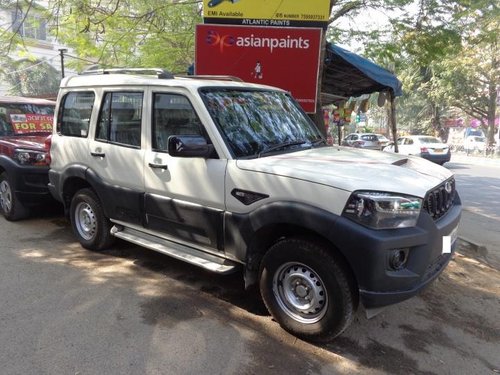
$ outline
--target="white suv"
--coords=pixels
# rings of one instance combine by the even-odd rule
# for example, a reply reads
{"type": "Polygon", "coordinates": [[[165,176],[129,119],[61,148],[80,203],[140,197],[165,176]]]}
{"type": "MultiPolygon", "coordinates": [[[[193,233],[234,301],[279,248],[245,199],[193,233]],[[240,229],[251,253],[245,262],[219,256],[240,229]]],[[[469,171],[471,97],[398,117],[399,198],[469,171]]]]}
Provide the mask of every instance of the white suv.
{"type": "Polygon", "coordinates": [[[56,109],[57,116],[51,147],[50,191],[65,207],[78,240],[86,248],[100,250],[111,246],[113,238],[120,238],[219,273],[242,271],[247,287],[259,285],[262,297],[271,314],[284,329],[304,339],[315,341],[329,340],[341,333],[349,324],[360,301],[368,312],[410,298],[437,277],[449,261],[454,247],[461,209],[452,174],[446,169],[422,159],[374,151],[328,146],[312,122],[287,92],[271,87],[219,79],[176,77],[164,72],[104,72],[66,78],[62,82],[56,109]]]}

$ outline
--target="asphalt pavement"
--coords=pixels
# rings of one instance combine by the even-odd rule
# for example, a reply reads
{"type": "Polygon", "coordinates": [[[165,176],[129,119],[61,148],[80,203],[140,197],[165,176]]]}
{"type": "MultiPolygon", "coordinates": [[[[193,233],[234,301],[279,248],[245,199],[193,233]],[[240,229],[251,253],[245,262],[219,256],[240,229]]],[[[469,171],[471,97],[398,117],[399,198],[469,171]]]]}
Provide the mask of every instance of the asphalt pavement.
{"type": "Polygon", "coordinates": [[[462,217],[458,235],[461,239],[474,245],[478,252],[484,255],[488,255],[498,268],[500,264],[500,157],[489,157],[475,156],[457,153],[452,155],[451,162],[444,165],[455,173],[458,189],[462,199],[463,206],[462,217]]]}

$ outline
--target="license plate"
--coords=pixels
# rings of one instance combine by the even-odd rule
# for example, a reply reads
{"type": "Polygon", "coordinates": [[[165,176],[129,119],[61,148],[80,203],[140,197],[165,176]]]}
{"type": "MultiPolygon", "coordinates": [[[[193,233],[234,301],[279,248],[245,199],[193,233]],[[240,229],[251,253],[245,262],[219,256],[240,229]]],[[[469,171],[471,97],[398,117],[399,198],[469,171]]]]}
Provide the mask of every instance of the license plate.
{"type": "Polygon", "coordinates": [[[455,242],[458,236],[458,226],[451,231],[450,235],[446,236],[443,236],[442,243],[442,254],[449,253],[451,253],[451,250],[452,246],[455,242]]]}
{"type": "Polygon", "coordinates": [[[442,153],[443,151],[443,149],[434,149],[434,152],[437,153],[442,153]]]}

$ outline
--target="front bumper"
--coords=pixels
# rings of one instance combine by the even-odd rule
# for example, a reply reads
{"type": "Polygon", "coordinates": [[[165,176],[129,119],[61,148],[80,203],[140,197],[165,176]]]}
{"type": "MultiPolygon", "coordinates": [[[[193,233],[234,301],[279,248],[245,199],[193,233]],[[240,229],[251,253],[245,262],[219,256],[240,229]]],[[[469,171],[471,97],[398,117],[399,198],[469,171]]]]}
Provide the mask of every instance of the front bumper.
{"type": "Polygon", "coordinates": [[[377,308],[400,302],[417,294],[439,276],[450,260],[455,249],[456,241],[451,242],[451,253],[443,252],[444,241],[443,237],[456,233],[461,213],[461,202],[457,193],[453,205],[446,214],[437,220],[433,220],[427,212],[423,211],[420,216],[416,227],[375,231],[343,218],[336,222],[334,232],[338,234],[335,243],[345,257],[351,268],[358,284],[360,298],[365,308],[377,308]],[[395,249],[402,249],[408,252],[407,262],[403,269],[396,271],[389,266],[389,254],[395,249]]]}
{"type": "Polygon", "coordinates": [[[26,206],[34,206],[46,203],[52,201],[52,197],[48,189],[48,166],[27,166],[19,165],[9,158],[3,157],[1,160],[1,165],[5,170],[8,176],[11,188],[17,199],[26,206]]]}

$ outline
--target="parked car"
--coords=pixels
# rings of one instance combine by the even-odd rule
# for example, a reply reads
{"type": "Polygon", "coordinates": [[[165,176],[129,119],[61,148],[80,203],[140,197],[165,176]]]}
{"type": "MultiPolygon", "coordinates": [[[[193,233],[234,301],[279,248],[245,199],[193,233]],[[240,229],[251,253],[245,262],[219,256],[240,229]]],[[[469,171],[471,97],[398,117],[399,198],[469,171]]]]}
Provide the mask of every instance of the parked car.
{"type": "Polygon", "coordinates": [[[379,141],[381,151],[382,150],[390,143],[390,140],[385,136],[381,134],[376,134],[377,137],[379,141]]]}
{"type": "Polygon", "coordinates": [[[64,205],[76,237],[83,247],[95,250],[107,249],[116,237],[222,274],[241,270],[246,287],[258,286],[265,304],[276,321],[289,332],[309,341],[330,340],[343,332],[352,321],[359,301],[369,313],[414,296],[441,273],[451,258],[462,208],[452,172],[421,159],[412,160],[395,154],[328,146],[315,125],[286,91],[268,86],[198,77],[177,77],[160,70],[104,70],[103,71],[63,79],[57,102],[57,116],[51,145],[50,192],[64,205]]]}
{"type": "Polygon", "coordinates": [[[477,152],[483,153],[486,149],[487,145],[487,141],[485,137],[481,136],[469,136],[465,139],[464,144],[464,148],[467,153],[467,154],[477,152]]]}
{"type": "Polygon", "coordinates": [[[359,148],[369,149],[376,150],[381,150],[381,144],[376,134],[370,133],[352,133],[345,137],[343,141],[342,140],[342,145],[347,146],[359,148]]]}
{"type": "Polygon", "coordinates": [[[52,132],[52,126],[55,102],[41,99],[3,96],[0,100],[0,211],[7,220],[18,220],[28,216],[32,207],[46,203],[53,200],[48,190],[49,148],[49,142],[52,132]]]}
{"type": "MultiPolygon", "coordinates": [[[[399,154],[406,155],[416,155],[441,165],[451,160],[451,152],[448,145],[444,143],[436,137],[423,135],[416,135],[414,136],[407,136],[398,138],[397,142],[399,154]]],[[[395,148],[393,143],[391,143],[383,149],[388,152],[395,152],[395,148]]]]}

